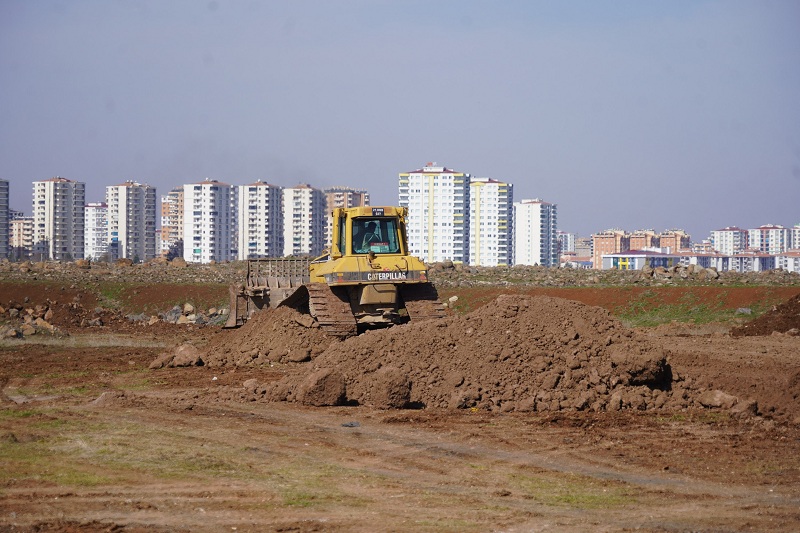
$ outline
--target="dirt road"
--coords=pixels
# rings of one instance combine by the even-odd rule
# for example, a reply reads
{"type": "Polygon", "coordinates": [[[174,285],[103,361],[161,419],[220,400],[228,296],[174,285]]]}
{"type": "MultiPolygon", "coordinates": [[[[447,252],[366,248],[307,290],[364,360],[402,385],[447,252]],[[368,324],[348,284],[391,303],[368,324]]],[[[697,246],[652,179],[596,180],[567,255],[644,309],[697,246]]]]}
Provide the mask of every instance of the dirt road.
{"type": "Polygon", "coordinates": [[[614,412],[499,413],[476,409],[376,409],[362,406],[314,408],[295,404],[252,401],[241,385],[250,378],[266,383],[279,380],[291,365],[147,369],[164,348],[188,337],[185,326],[132,336],[115,333],[75,334],[59,342],[7,341],[0,350],[0,380],[3,394],[0,421],[0,529],[10,531],[709,531],[796,531],[800,525],[800,427],[793,406],[780,400],[793,389],[800,366],[800,336],[734,338],[718,334],[691,335],[685,328],[648,332],[666,347],[673,371],[710,386],[757,399],[765,414],[739,417],[720,409],[655,410],[614,412]]]}

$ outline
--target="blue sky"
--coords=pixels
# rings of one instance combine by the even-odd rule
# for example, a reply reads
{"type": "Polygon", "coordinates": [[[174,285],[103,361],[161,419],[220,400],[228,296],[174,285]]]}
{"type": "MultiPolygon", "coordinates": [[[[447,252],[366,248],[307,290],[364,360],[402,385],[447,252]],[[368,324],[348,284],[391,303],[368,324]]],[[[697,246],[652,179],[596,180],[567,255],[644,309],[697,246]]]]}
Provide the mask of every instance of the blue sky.
{"type": "Polygon", "coordinates": [[[160,195],[175,186],[209,177],[239,185],[258,179],[285,186],[306,183],[322,188],[339,184],[369,189],[375,205],[397,203],[397,175],[434,161],[460,171],[515,183],[515,199],[538,197],[559,205],[559,228],[583,235],[613,227],[630,230],[684,228],[698,241],[720,227],[800,224],[800,1],[561,1],[223,1],[0,0],[0,178],[11,180],[11,207],[31,212],[31,181],[58,175],[87,183],[87,201],[102,201],[105,186],[131,179],[156,186],[160,195]]]}

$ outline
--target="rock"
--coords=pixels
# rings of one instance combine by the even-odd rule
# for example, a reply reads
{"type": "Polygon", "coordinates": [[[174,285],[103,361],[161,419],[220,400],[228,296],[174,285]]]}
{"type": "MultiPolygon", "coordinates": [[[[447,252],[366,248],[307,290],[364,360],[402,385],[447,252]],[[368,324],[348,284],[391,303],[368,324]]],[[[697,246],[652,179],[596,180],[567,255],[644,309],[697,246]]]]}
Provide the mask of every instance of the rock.
{"type": "Polygon", "coordinates": [[[309,361],[311,360],[311,348],[295,348],[290,350],[286,357],[286,361],[298,363],[309,361]]]}
{"type": "Polygon", "coordinates": [[[199,366],[203,366],[204,363],[200,351],[194,346],[190,344],[182,344],[174,352],[174,357],[170,365],[176,367],[199,366]]]}
{"type": "Polygon", "coordinates": [[[184,268],[188,266],[187,262],[181,257],[177,257],[173,259],[169,262],[170,267],[184,268]]]}
{"type": "Polygon", "coordinates": [[[243,388],[249,392],[256,393],[260,386],[258,380],[252,378],[247,380],[243,384],[243,388]]]}
{"type": "Polygon", "coordinates": [[[719,390],[711,390],[703,393],[699,396],[698,401],[702,406],[709,408],[716,408],[731,409],[736,404],[738,400],[736,397],[719,390]]]}
{"type": "Polygon", "coordinates": [[[297,401],[305,405],[316,406],[331,406],[342,405],[346,398],[346,389],[344,377],[334,369],[325,368],[312,373],[303,380],[298,387],[295,397],[297,401]]]}
{"type": "Polygon", "coordinates": [[[370,390],[370,395],[373,406],[382,409],[398,409],[406,407],[410,401],[411,389],[411,383],[406,373],[395,367],[383,367],[373,374],[372,384],[370,390]]]}
{"type": "Polygon", "coordinates": [[[316,326],[318,327],[318,324],[312,316],[306,314],[302,314],[295,317],[295,322],[299,324],[304,327],[309,328],[316,326]]]}
{"type": "Polygon", "coordinates": [[[183,306],[183,314],[188,316],[189,315],[194,313],[195,311],[195,307],[190,303],[185,303],[183,306]]]}

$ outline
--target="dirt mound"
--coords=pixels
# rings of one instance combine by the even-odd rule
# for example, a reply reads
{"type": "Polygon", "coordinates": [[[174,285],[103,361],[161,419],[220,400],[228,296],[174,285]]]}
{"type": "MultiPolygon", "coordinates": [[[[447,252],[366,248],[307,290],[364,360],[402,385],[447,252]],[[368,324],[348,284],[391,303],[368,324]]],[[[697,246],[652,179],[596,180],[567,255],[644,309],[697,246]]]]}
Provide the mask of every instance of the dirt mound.
{"type": "Polygon", "coordinates": [[[223,331],[209,342],[204,351],[203,362],[209,367],[232,366],[247,366],[262,365],[276,362],[283,363],[308,361],[322,352],[333,342],[339,342],[322,332],[312,318],[289,308],[278,308],[265,310],[254,314],[241,328],[223,331]]]}
{"type": "Polygon", "coordinates": [[[622,408],[661,407],[667,400],[664,390],[669,388],[671,380],[663,350],[645,339],[637,339],[605,310],[558,298],[503,296],[467,315],[431,322],[423,322],[366,334],[332,346],[313,362],[315,368],[334,368],[345,377],[348,401],[372,405],[403,407],[397,403],[445,408],[474,408],[505,411],[518,410],[555,411],[565,409],[616,410],[622,408]]]}
{"type": "Polygon", "coordinates": [[[285,378],[258,388],[265,399],[276,401],[294,401],[310,405],[362,404],[385,408],[415,407],[468,408],[502,411],[610,410],[700,406],[700,391],[693,390],[691,380],[674,379],[661,346],[624,327],[605,310],[558,298],[504,295],[470,314],[432,321],[419,322],[366,333],[343,342],[327,340],[320,331],[300,324],[302,318],[289,310],[268,311],[254,317],[241,332],[243,344],[234,348],[239,339],[217,340],[216,356],[228,364],[250,364],[282,357],[300,345],[313,357],[311,363],[288,368],[285,378]],[[340,380],[344,385],[344,395],[338,394],[340,380]],[[325,398],[317,397],[313,391],[321,391],[325,398]]]}
{"type": "Polygon", "coordinates": [[[796,295],[784,303],[774,306],[771,310],[752,321],[748,323],[731,330],[731,335],[735,337],[748,336],[759,336],[770,335],[774,332],[784,333],[791,332],[797,335],[800,330],[800,295],[796,295]]]}

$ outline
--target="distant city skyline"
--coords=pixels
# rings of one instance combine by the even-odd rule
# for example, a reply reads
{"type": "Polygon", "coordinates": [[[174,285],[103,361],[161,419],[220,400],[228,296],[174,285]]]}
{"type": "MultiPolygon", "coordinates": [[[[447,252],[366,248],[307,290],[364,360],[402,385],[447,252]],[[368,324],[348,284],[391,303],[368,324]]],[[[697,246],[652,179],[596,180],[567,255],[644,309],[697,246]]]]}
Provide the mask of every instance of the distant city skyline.
{"type": "MultiPolygon", "coordinates": [[[[733,227],[738,227],[744,229],[753,229],[771,225],[783,226],[790,229],[800,224],[800,220],[793,222],[771,220],[762,222],[752,226],[746,226],[730,220],[717,227],[709,227],[703,234],[694,234],[677,224],[669,225],[662,227],[655,227],[644,224],[636,226],[622,227],[618,226],[610,227],[598,227],[585,234],[562,228],[559,221],[559,231],[572,234],[581,237],[589,237],[594,234],[609,230],[616,229],[632,232],[640,230],[653,230],[657,232],[679,229],[686,231],[691,237],[692,242],[698,243],[709,238],[715,231],[733,227]]],[[[117,180],[113,183],[95,185],[99,192],[95,194],[87,184],[86,191],[86,204],[105,201],[106,187],[113,185],[118,185],[117,180]]],[[[10,204],[10,210],[23,212],[26,216],[32,216],[32,205],[33,181],[28,185],[31,196],[26,209],[10,204]]],[[[182,188],[185,184],[180,184],[165,191],[152,184],[140,182],[144,185],[154,186],[159,200],[174,188],[182,188]]],[[[396,197],[394,201],[377,203],[373,201],[371,205],[400,205],[400,200],[396,197]]],[[[236,186],[249,184],[245,180],[240,183],[233,180],[228,180],[224,182],[236,186]]],[[[11,199],[15,198],[14,189],[15,182],[11,181],[9,185],[11,199]]],[[[541,200],[558,205],[559,213],[563,208],[559,203],[546,198],[538,198],[541,200]]],[[[531,200],[539,197],[521,198],[515,194],[516,201],[531,200]]],[[[332,187],[342,187],[356,189],[360,189],[341,183],[332,187]]],[[[374,197],[373,191],[361,188],[370,196],[374,197]]],[[[282,188],[290,188],[299,185],[285,186],[269,183],[282,188]]],[[[309,186],[322,190],[323,188],[309,182],[309,186]]],[[[194,180],[186,183],[197,183],[203,180],[194,180]]],[[[64,176],[52,176],[67,179],[70,179],[64,176]]],[[[69,180],[72,181],[81,182],[81,180],[69,180]]],[[[395,177],[395,190],[397,177],[395,177]]]]}
{"type": "Polygon", "coordinates": [[[28,183],[58,175],[87,184],[88,201],[101,201],[101,186],[133,180],[166,190],[207,177],[236,184],[261,180],[285,187],[311,182],[321,189],[340,184],[371,190],[373,204],[396,204],[395,176],[434,161],[460,172],[514,183],[516,198],[541,198],[559,205],[559,228],[582,235],[607,228],[683,228],[694,237],[727,225],[794,224],[800,222],[800,60],[800,1],[703,0],[659,2],[574,0],[442,1],[285,0],[161,1],[108,2],[103,0],[3,0],[0,11],[0,178],[11,180],[13,208],[30,210],[28,183]]]}

